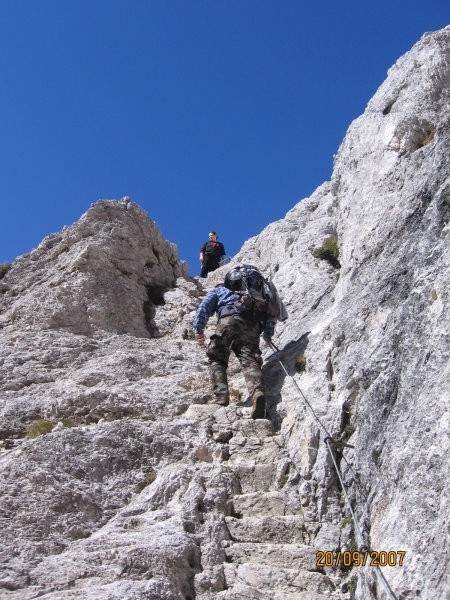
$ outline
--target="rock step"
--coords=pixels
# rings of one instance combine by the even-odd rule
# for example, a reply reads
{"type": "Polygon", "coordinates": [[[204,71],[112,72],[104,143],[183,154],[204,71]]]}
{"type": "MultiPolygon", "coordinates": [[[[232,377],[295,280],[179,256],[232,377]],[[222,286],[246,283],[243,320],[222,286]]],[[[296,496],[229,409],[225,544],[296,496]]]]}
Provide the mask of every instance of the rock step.
{"type": "MultiPolygon", "coordinates": [[[[245,435],[250,434],[263,437],[274,434],[274,429],[272,423],[267,419],[262,419],[252,420],[251,415],[252,410],[251,406],[244,406],[235,404],[231,404],[226,407],[214,406],[218,409],[212,411],[214,421],[220,425],[231,424],[234,430],[243,432],[245,435]]],[[[215,405],[210,404],[210,407],[215,405]]]]}
{"type": "Polygon", "coordinates": [[[270,598],[275,593],[281,598],[306,598],[311,597],[315,599],[321,594],[329,598],[328,594],[336,588],[329,577],[318,572],[303,571],[293,568],[281,567],[270,565],[247,562],[236,566],[231,564],[224,564],[224,573],[226,584],[230,592],[236,593],[244,588],[251,589],[254,593],[253,598],[260,598],[255,592],[270,594],[270,598]],[[315,595],[310,596],[311,592],[315,595]]]}
{"type": "Polygon", "coordinates": [[[238,433],[245,437],[254,437],[263,438],[273,436],[275,435],[274,427],[271,421],[267,419],[259,419],[255,420],[251,419],[241,419],[234,423],[232,428],[234,432],[238,433]]]}
{"type": "Polygon", "coordinates": [[[250,409],[243,408],[233,404],[226,407],[219,407],[218,410],[213,413],[213,418],[215,422],[221,425],[236,425],[239,421],[250,420],[250,409]]]}
{"type": "Polygon", "coordinates": [[[277,543],[305,543],[306,533],[304,520],[302,516],[291,515],[282,516],[247,517],[240,519],[230,517],[226,517],[226,523],[231,537],[234,542],[245,542],[262,543],[266,542],[277,543]]]}
{"type": "Polygon", "coordinates": [[[271,516],[281,516],[293,514],[286,505],[286,498],[284,493],[280,491],[269,491],[267,492],[251,492],[233,496],[233,516],[240,518],[244,517],[271,516]]]}
{"type": "Polygon", "coordinates": [[[203,420],[208,417],[216,413],[221,407],[217,405],[211,404],[191,404],[188,408],[184,414],[184,416],[188,418],[192,418],[198,420],[203,420]]]}
{"type": "Polygon", "coordinates": [[[284,591],[280,592],[274,591],[264,591],[242,584],[238,584],[231,589],[214,594],[214,600],[330,600],[330,593],[322,594],[315,592],[308,591],[296,592],[288,592],[284,591]]]}
{"type": "Polygon", "coordinates": [[[255,543],[243,542],[241,543],[234,543],[224,549],[227,562],[238,564],[240,566],[245,563],[283,568],[287,565],[292,569],[306,571],[316,571],[316,551],[310,546],[299,544],[255,543]]]}
{"type": "Polygon", "coordinates": [[[281,435],[261,438],[262,437],[246,437],[239,434],[232,437],[229,441],[229,457],[230,462],[236,461],[253,459],[265,463],[272,463],[276,461],[283,446],[283,440],[281,435]]]}
{"type": "Polygon", "coordinates": [[[198,404],[192,403],[188,408],[184,414],[185,417],[199,420],[203,420],[209,417],[219,426],[231,426],[234,432],[238,432],[245,436],[264,437],[273,436],[275,432],[273,425],[269,419],[259,419],[255,420],[251,419],[251,407],[244,407],[233,404],[225,407],[212,403],[205,404],[198,404]]]}
{"type": "Polygon", "coordinates": [[[247,460],[229,461],[228,464],[236,475],[239,481],[242,494],[252,493],[257,491],[262,492],[267,492],[274,489],[277,484],[280,475],[277,471],[277,466],[274,462],[270,463],[261,463],[256,460],[247,460]]]}

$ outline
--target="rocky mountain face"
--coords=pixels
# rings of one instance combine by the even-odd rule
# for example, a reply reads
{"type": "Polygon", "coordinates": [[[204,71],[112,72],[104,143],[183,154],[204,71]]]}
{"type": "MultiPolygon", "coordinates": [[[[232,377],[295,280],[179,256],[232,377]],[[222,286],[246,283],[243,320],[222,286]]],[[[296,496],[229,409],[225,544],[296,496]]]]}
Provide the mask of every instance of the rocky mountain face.
{"type": "Polygon", "coordinates": [[[252,421],[240,368],[235,360],[230,363],[231,405],[223,408],[212,403],[206,354],[192,338],[192,318],[203,295],[222,279],[229,265],[200,281],[189,278],[186,265],[141,208],[128,200],[96,202],[75,224],[45,238],[38,248],[16,260],[0,282],[0,532],[0,598],[208,600],[442,598],[450,593],[448,577],[449,459],[449,216],[450,27],[427,35],[393,67],[363,115],[352,124],[336,157],[332,178],[278,221],[247,242],[231,264],[253,263],[274,281],[288,309],[290,319],[278,325],[274,340],[278,351],[264,345],[264,373],[269,419],[252,421]]]}

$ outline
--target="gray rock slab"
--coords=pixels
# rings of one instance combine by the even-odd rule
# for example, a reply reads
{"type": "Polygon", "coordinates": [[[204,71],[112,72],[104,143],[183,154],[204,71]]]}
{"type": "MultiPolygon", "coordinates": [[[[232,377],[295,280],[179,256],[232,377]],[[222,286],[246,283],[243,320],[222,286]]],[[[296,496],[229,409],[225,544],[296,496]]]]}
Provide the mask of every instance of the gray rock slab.
{"type": "Polygon", "coordinates": [[[257,492],[267,492],[273,489],[276,483],[277,477],[277,464],[275,461],[268,464],[260,463],[257,461],[244,458],[238,460],[230,461],[230,464],[240,484],[240,490],[242,494],[257,492]]]}
{"type": "Polygon", "coordinates": [[[225,553],[228,560],[235,563],[254,563],[277,567],[285,567],[302,571],[316,571],[316,554],[313,548],[305,545],[297,544],[285,544],[255,543],[243,542],[241,543],[235,543],[225,549],[225,553]]]}
{"type": "Polygon", "coordinates": [[[269,541],[275,543],[303,543],[305,539],[305,527],[303,517],[290,515],[279,517],[270,516],[260,517],[247,517],[239,519],[231,517],[226,517],[226,523],[232,540],[238,542],[260,542],[269,541]]]}
{"type": "Polygon", "coordinates": [[[268,515],[277,516],[281,516],[289,513],[286,504],[286,497],[282,492],[276,491],[271,491],[267,492],[255,492],[238,495],[233,496],[233,505],[234,513],[243,517],[264,516],[268,515]]]}
{"type": "Polygon", "coordinates": [[[234,432],[238,432],[244,437],[256,437],[260,438],[267,437],[274,435],[275,431],[272,422],[267,419],[259,419],[255,420],[251,419],[247,420],[242,419],[234,423],[233,428],[234,432]]]}
{"type": "Polygon", "coordinates": [[[230,461],[249,460],[253,459],[259,462],[264,463],[276,462],[279,457],[280,450],[283,446],[283,441],[280,436],[275,436],[262,438],[258,437],[244,437],[240,435],[236,435],[230,439],[229,444],[230,461]]]}
{"type": "Polygon", "coordinates": [[[252,587],[257,590],[268,592],[269,590],[273,592],[295,593],[304,592],[327,593],[334,591],[335,587],[330,578],[320,573],[302,572],[295,568],[283,567],[279,567],[267,564],[256,564],[253,562],[239,564],[237,567],[227,568],[225,571],[227,585],[231,587],[243,584],[252,587]]]}

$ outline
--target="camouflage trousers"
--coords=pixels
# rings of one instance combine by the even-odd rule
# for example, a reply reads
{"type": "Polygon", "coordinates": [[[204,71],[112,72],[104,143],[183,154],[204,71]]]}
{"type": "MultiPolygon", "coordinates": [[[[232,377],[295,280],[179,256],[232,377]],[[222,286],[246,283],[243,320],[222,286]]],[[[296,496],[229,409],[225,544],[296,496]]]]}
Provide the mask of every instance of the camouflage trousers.
{"type": "Polygon", "coordinates": [[[259,347],[260,330],[258,324],[249,322],[237,316],[230,316],[220,319],[217,325],[215,334],[211,336],[207,350],[207,354],[210,364],[210,370],[214,394],[219,401],[228,401],[228,388],[227,369],[231,350],[236,355],[242,367],[249,395],[252,399],[256,391],[263,391],[263,385],[261,368],[262,362],[261,353],[259,347]]]}

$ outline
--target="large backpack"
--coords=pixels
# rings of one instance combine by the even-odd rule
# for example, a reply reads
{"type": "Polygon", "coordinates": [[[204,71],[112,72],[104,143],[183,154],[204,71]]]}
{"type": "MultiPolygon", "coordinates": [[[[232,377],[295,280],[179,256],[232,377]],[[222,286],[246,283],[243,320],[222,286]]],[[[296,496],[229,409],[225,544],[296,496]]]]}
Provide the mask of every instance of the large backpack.
{"type": "Polygon", "coordinates": [[[257,268],[251,265],[244,264],[235,267],[229,271],[225,277],[224,285],[235,293],[237,299],[234,306],[235,312],[250,320],[257,322],[264,322],[269,319],[274,320],[278,319],[280,314],[280,308],[278,296],[274,287],[259,271],[257,268]]]}

